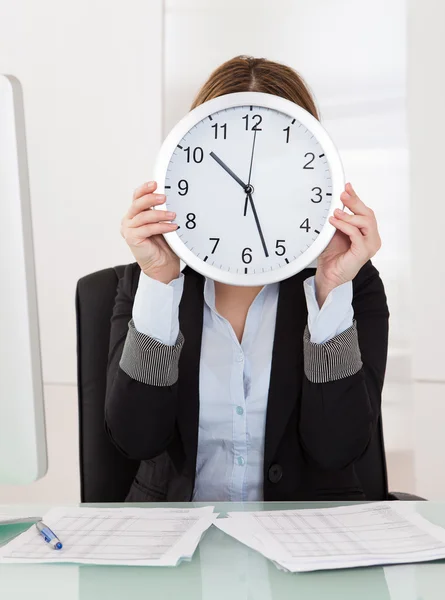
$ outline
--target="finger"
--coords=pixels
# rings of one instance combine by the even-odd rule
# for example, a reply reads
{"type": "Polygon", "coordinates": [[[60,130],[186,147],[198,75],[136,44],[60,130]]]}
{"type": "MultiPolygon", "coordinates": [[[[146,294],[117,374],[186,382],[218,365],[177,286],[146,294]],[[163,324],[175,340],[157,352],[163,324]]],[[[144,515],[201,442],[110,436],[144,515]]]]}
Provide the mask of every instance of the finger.
{"type": "Polygon", "coordinates": [[[164,204],[166,200],[166,196],[162,194],[148,194],[137,198],[139,199],[134,200],[127,213],[127,218],[131,219],[138,214],[143,211],[151,208],[158,205],[164,204]]]}
{"type": "Polygon", "coordinates": [[[131,228],[127,230],[127,234],[125,237],[126,241],[131,245],[139,245],[144,241],[154,236],[174,231],[178,228],[178,225],[174,223],[164,223],[156,223],[147,225],[137,228],[133,229],[131,228]]]}
{"type": "MultiPolygon", "coordinates": [[[[349,191],[345,191],[341,194],[340,198],[345,206],[351,210],[354,214],[369,215],[373,214],[371,210],[364,203],[355,193],[349,193],[349,191]]],[[[352,186],[348,183],[346,187],[348,190],[352,190],[352,186]]]]}
{"type": "Polygon", "coordinates": [[[345,190],[352,196],[356,196],[358,199],[358,195],[350,182],[349,182],[345,184],[345,190]]]}
{"type": "Polygon", "coordinates": [[[358,245],[364,245],[365,239],[360,230],[360,229],[349,223],[343,221],[332,216],[329,220],[334,227],[348,236],[352,242],[358,245]]]}
{"type": "Polygon", "coordinates": [[[351,224],[360,229],[365,236],[372,231],[375,227],[375,222],[369,216],[357,215],[351,215],[337,208],[334,212],[334,216],[339,219],[343,221],[351,224]]]}
{"type": "Polygon", "coordinates": [[[162,210],[146,210],[141,212],[128,221],[127,226],[131,228],[135,228],[140,227],[144,225],[149,224],[166,221],[173,221],[176,217],[176,213],[162,210]]]}
{"type": "Polygon", "coordinates": [[[133,194],[133,200],[135,200],[148,193],[153,193],[156,189],[158,184],[154,181],[149,181],[136,188],[133,194]]]}

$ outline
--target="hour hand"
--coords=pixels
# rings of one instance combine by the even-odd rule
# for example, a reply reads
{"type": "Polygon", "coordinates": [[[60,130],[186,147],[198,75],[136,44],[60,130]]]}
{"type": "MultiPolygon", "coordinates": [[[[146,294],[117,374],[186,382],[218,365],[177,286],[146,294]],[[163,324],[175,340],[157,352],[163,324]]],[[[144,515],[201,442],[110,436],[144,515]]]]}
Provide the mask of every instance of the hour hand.
{"type": "Polygon", "coordinates": [[[224,162],[212,151],[211,153],[210,151],[210,156],[240,185],[245,191],[248,187],[247,184],[242,181],[224,162]]]}

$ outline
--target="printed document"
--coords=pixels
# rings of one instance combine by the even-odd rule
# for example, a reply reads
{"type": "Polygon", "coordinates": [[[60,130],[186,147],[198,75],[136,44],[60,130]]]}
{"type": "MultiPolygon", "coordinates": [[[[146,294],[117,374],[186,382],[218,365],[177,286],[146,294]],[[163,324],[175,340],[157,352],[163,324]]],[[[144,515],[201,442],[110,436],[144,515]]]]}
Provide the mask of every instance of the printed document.
{"type": "Polygon", "coordinates": [[[190,560],[203,534],[211,525],[218,515],[213,512],[213,507],[183,509],[175,508],[58,508],[50,510],[41,520],[55,533],[64,546],[61,550],[55,550],[45,542],[34,526],[17,537],[0,549],[0,563],[70,563],[116,565],[174,566],[183,560],[190,560]]]}
{"type": "Polygon", "coordinates": [[[253,512],[228,512],[229,518],[216,520],[215,524],[218,528],[272,560],[279,568],[293,572],[387,564],[395,564],[419,562],[445,558],[445,530],[431,523],[415,512],[411,503],[393,502],[379,502],[324,509],[253,512]]]}

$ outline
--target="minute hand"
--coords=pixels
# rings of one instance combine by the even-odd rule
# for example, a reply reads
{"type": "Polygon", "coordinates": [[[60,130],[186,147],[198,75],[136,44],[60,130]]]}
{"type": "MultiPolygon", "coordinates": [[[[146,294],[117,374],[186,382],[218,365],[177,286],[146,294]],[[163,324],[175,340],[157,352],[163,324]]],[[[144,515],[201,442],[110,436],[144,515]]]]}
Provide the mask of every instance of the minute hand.
{"type": "Polygon", "coordinates": [[[246,195],[249,199],[252,211],[258,230],[264,251],[266,257],[269,257],[268,249],[267,248],[259,220],[251,192],[246,195]]]}

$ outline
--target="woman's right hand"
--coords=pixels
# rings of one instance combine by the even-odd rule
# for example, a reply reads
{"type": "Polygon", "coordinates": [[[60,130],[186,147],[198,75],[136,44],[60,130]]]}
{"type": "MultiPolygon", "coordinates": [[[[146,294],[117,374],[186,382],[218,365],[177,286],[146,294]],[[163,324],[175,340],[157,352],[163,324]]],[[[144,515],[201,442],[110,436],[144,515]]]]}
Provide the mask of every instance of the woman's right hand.
{"type": "Polygon", "coordinates": [[[167,244],[162,234],[173,231],[178,228],[177,224],[166,222],[174,220],[177,214],[165,211],[152,210],[153,207],[165,203],[165,195],[154,193],[157,187],[156,182],[149,182],[136,189],[133,195],[133,201],[127,213],[122,220],[121,227],[121,233],[131,250],[142,271],[148,276],[161,282],[167,284],[178,277],[180,273],[180,261],[167,244]]]}

